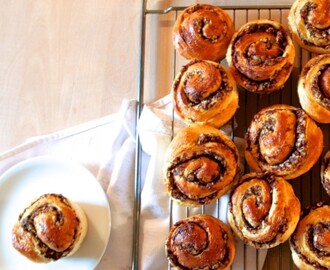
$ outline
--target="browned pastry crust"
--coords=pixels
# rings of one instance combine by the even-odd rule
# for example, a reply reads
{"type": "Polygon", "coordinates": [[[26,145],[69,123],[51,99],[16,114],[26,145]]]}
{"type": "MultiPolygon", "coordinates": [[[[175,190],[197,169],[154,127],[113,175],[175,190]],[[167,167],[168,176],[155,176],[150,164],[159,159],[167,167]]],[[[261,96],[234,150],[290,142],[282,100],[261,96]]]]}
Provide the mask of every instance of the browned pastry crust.
{"type": "Polygon", "coordinates": [[[321,168],[321,182],[327,194],[330,196],[330,151],[328,151],[323,158],[321,168]]]}
{"type": "Polygon", "coordinates": [[[229,227],[220,220],[208,215],[195,215],[177,222],[177,223],[172,226],[166,241],[166,252],[168,259],[173,267],[178,270],[182,269],[186,270],[195,269],[213,269],[217,270],[224,269],[228,269],[232,263],[235,255],[235,241],[233,236],[229,227]]]}
{"type": "Polygon", "coordinates": [[[186,123],[190,124],[194,123],[211,125],[218,128],[222,126],[230,120],[234,115],[238,107],[238,93],[235,82],[230,73],[220,64],[215,62],[203,60],[193,60],[181,68],[181,70],[177,75],[173,84],[172,91],[174,107],[176,112],[186,123]]]}
{"type": "Polygon", "coordinates": [[[316,124],[302,109],[287,105],[273,105],[259,111],[253,118],[247,130],[246,135],[245,157],[247,162],[252,170],[266,172],[281,176],[287,179],[293,179],[307,172],[317,161],[322,153],[323,145],[323,135],[322,131],[316,124]]]}
{"type": "Polygon", "coordinates": [[[234,31],[233,22],[227,13],[219,7],[207,4],[197,4],[188,7],[180,13],[174,25],[172,34],[174,46],[179,53],[181,55],[187,59],[201,59],[205,60],[218,61],[222,60],[225,56],[227,48],[234,31]]]}
{"type": "Polygon", "coordinates": [[[243,175],[238,184],[232,190],[230,196],[228,212],[228,221],[235,234],[241,238],[245,243],[256,248],[265,249],[274,247],[286,241],[293,232],[298,222],[300,213],[300,204],[299,200],[295,195],[291,185],[284,178],[271,175],[255,173],[243,175]]]}
{"type": "Polygon", "coordinates": [[[316,269],[321,270],[325,270],[330,269],[330,206],[323,202],[321,202],[312,207],[309,207],[302,212],[299,223],[290,238],[290,247],[293,260],[295,264],[299,269],[310,270],[316,269]]]}
{"type": "Polygon", "coordinates": [[[165,157],[164,168],[164,178],[165,190],[173,200],[180,204],[192,207],[211,203],[229,190],[235,182],[238,169],[238,151],[236,145],[223,133],[219,130],[210,126],[194,125],[193,126],[184,128],[178,132],[168,147],[165,157]]]}
{"type": "Polygon", "coordinates": [[[86,234],[87,228],[87,223],[86,218],[80,207],[74,205],[66,198],[62,195],[58,194],[44,194],[31,203],[19,216],[18,220],[13,227],[12,232],[12,246],[27,258],[35,262],[48,262],[57,260],[64,257],[70,256],[78,250],[86,234]]]}
{"type": "Polygon", "coordinates": [[[330,53],[330,4],[329,0],[296,0],[291,7],[288,19],[290,32],[291,32],[293,37],[298,43],[301,47],[311,52],[322,54],[326,53],[330,53]]]}
{"type": "Polygon", "coordinates": [[[298,87],[298,94],[300,103],[303,109],[316,121],[322,123],[330,123],[330,54],[325,54],[316,56],[309,60],[304,67],[299,78],[298,87]]]}
{"type": "Polygon", "coordinates": [[[229,69],[237,83],[242,87],[248,91],[260,94],[267,94],[279,89],[285,84],[291,73],[295,56],[295,49],[292,41],[288,33],[280,23],[270,20],[262,19],[264,20],[254,20],[246,23],[235,33],[228,48],[226,57],[229,67],[229,69]]]}

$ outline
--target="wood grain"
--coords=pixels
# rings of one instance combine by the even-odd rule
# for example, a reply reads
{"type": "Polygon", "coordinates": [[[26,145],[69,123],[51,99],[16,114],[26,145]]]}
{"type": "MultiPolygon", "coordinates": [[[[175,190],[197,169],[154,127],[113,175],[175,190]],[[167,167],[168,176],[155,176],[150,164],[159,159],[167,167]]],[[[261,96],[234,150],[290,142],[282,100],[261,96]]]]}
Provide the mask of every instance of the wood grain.
{"type": "Polygon", "coordinates": [[[138,52],[140,21],[140,1],[110,1],[106,0],[90,1],[51,1],[38,0],[34,1],[2,1],[0,5],[0,85],[1,89],[0,102],[0,152],[20,143],[29,137],[48,133],[113,113],[117,112],[123,98],[135,98],[137,83],[138,52]]]}

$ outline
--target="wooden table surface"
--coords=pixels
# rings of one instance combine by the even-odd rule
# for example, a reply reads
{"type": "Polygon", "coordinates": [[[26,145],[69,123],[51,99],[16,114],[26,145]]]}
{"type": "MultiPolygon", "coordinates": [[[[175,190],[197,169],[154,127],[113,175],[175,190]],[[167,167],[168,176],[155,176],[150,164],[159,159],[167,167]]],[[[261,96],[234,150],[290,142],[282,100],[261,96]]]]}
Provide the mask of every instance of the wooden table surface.
{"type": "Polygon", "coordinates": [[[37,0],[35,1],[1,1],[0,6],[0,118],[0,153],[22,142],[29,137],[45,134],[113,113],[118,111],[122,98],[135,98],[137,85],[138,54],[141,0],[114,1],[104,0],[91,1],[53,0],[48,1],[37,0]]]}

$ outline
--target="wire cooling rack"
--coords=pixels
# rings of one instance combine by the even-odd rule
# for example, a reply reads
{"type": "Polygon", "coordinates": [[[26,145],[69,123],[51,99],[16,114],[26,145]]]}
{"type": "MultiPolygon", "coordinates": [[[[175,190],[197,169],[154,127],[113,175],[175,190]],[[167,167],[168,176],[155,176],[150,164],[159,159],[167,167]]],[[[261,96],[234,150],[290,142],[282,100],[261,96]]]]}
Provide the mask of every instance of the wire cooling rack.
{"type": "MultiPolygon", "coordinates": [[[[139,81],[137,96],[138,102],[138,118],[144,104],[162,97],[168,93],[175,76],[186,60],[179,56],[172,45],[171,31],[178,14],[186,7],[182,6],[173,6],[163,9],[148,9],[146,0],[144,0],[142,6],[140,45],[139,81]]],[[[313,55],[299,47],[295,42],[296,56],[293,70],[289,79],[282,90],[266,95],[258,95],[239,88],[239,108],[235,114],[235,118],[238,124],[235,130],[232,122],[231,137],[243,137],[246,130],[254,114],[264,107],[274,104],[287,104],[300,107],[297,94],[297,82],[301,69],[313,55]]],[[[243,7],[233,6],[220,6],[231,16],[236,30],[245,23],[254,19],[271,19],[279,22],[288,30],[288,17],[290,6],[266,5],[268,6],[247,6],[243,7]]],[[[309,172],[291,182],[296,194],[299,198],[303,207],[314,204],[320,200],[329,200],[319,180],[321,161],[319,161],[309,172]]],[[[135,200],[132,263],[132,269],[138,269],[139,261],[139,239],[141,188],[141,174],[142,152],[140,142],[137,137],[136,148],[135,200]]],[[[266,260],[263,266],[257,264],[257,269],[297,269],[293,264],[288,243],[285,243],[277,247],[270,249],[267,254],[266,260]]],[[[323,155],[329,148],[329,136],[330,130],[329,125],[318,125],[323,129],[325,143],[323,155]]],[[[172,203],[169,199],[170,216],[169,229],[173,222],[172,213],[172,203]]],[[[189,208],[186,208],[186,215],[189,216],[189,208]]],[[[205,207],[200,210],[205,213],[205,207]]],[[[226,66],[225,59],[222,64],[226,66]]]]}

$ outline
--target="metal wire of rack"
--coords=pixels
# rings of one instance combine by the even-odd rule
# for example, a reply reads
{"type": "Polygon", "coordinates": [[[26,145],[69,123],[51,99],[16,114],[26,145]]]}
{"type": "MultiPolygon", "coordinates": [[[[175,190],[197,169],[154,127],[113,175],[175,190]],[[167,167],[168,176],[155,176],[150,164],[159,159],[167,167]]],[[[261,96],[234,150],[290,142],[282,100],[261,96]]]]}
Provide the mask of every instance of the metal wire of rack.
{"type": "MultiPolygon", "coordinates": [[[[171,28],[177,16],[186,7],[182,6],[172,6],[165,9],[148,9],[147,0],[143,0],[142,7],[140,45],[139,80],[137,95],[138,104],[137,115],[139,119],[144,103],[161,97],[168,92],[169,86],[185,60],[180,57],[171,45],[171,28]],[[147,60],[153,63],[153,67],[146,64],[147,60]],[[157,81],[157,87],[155,81],[155,77],[161,77],[157,81]],[[158,38],[151,38],[152,35],[158,35],[158,38]],[[167,49],[163,52],[164,42],[167,49]],[[153,62],[153,58],[158,59],[153,62]]],[[[282,90],[268,95],[256,95],[239,88],[239,108],[234,116],[238,126],[234,127],[234,119],[231,124],[231,138],[239,137],[243,138],[247,127],[254,114],[264,107],[274,104],[287,104],[300,107],[297,95],[297,82],[302,66],[314,55],[302,49],[295,42],[296,52],[296,57],[293,70],[289,79],[282,90]]],[[[220,6],[231,16],[236,29],[248,21],[255,19],[272,19],[281,23],[287,28],[287,18],[291,6],[264,5],[266,6],[220,6]]],[[[321,160],[307,173],[291,182],[296,194],[299,198],[303,207],[310,205],[322,200],[329,200],[320,183],[319,175],[321,160]]],[[[132,269],[139,269],[140,223],[141,189],[141,174],[142,152],[140,141],[137,136],[136,145],[135,184],[135,198],[133,228],[132,269]]],[[[263,266],[260,265],[257,251],[256,264],[256,269],[297,269],[292,261],[288,244],[285,243],[268,251],[267,257],[263,266]]],[[[320,125],[324,134],[324,154],[329,148],[330,129],[328,125],[320,125]]],[[[169,229],[174,221],[172,214],[173,202],[169,200],[170,215],[169,229]]],[[[208,211],[204,205],[199,211],[205,213],[208,211]]],[[[190,209],[186,208],[186,216],[190,216],[190,209]]],[[[243,270],[249,269],[245,262],[243,270]]],[[[219,201],[215,207],[219,208],[219,201]]],[[[226,61],[221,62],[226,66],[226,61]]]]}

